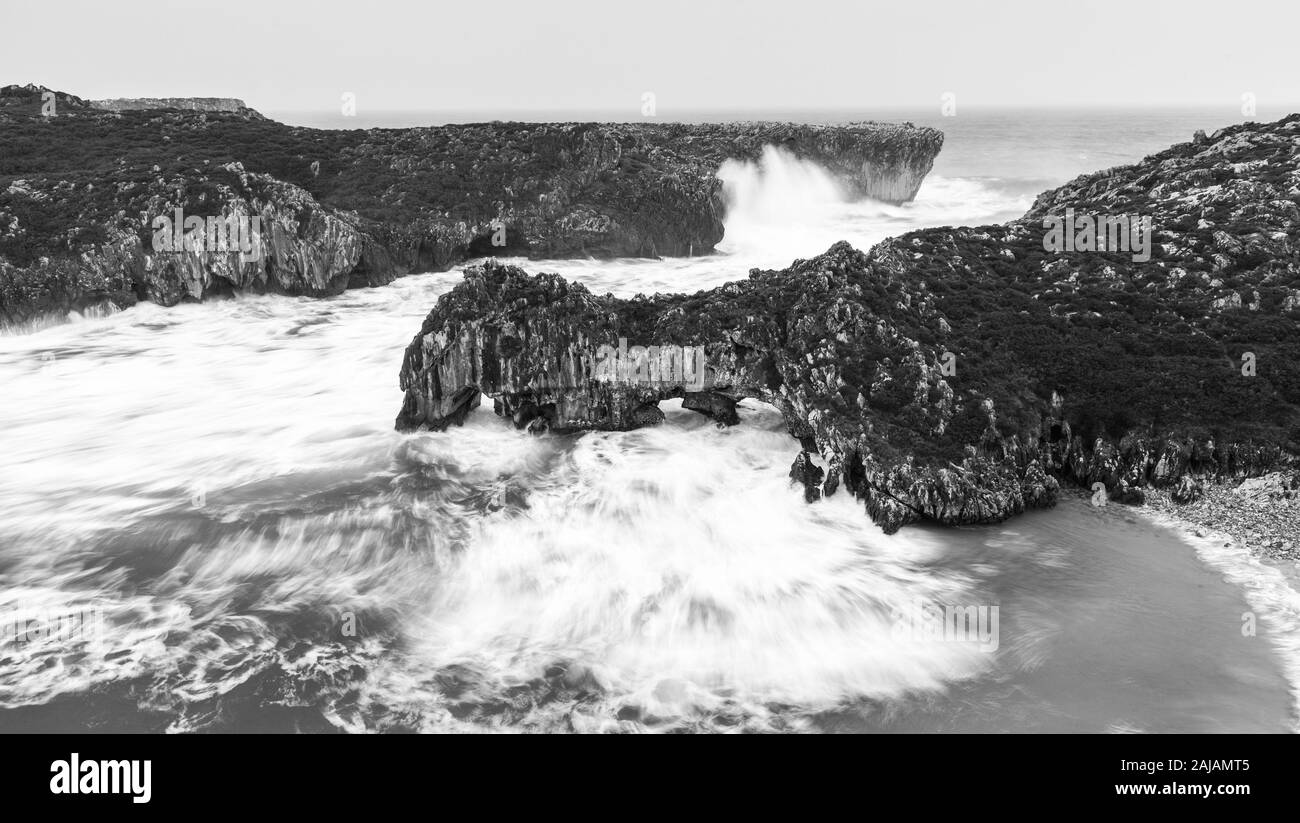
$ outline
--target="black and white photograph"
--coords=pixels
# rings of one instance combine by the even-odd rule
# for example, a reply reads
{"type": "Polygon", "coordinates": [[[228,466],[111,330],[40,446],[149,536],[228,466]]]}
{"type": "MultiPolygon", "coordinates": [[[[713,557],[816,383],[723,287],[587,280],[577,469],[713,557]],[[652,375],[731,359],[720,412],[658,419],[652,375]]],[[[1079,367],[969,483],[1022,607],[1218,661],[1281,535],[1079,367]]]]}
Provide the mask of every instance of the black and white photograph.
{"type": "MultiPolygon", "coordinates": [[[[1300,729],[1300,76],[1295,45],[1300,7],[1278,2],[828,2],[348,2],[5,2],[0,32],[0,734],[68,736],[63,759],[39,764],[52,795],[118,791],[148,803],[143,774],[113,771],[71,743],[88,735],[545,734],[1291,734],[1300,729]]],[[[1169,744],[1161,762],[1115,761],[1096,794],[1250,794],[1251,763],[1232,746],[1169,744]]]]}

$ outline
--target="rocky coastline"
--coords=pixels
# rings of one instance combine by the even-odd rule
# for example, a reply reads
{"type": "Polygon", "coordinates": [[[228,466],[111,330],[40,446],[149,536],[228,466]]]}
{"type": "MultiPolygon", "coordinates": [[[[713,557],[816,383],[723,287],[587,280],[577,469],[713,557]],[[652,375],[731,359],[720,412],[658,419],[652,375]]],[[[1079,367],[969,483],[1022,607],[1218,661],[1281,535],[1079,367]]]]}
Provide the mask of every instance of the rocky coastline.
{"type": "Polygon", "coordinates": [[[835,126],[758,123],[714,124],[487,123],[408,129],[328,130],[292,127],[268,119],[233,99],[93,101],[31,85],[0,88],[0,327],[17,328],[101,307],[125,307],[142,300],[168,305],[241,291],[317,296],[388,282],[405,274],[445,270],[469,258],[498,255],[538,258],[683,256],[707,254],[722,237],[724,205],[718,169],[727,159],[755,159],[770,145],[825,166],[854,195],[899,203],[913,198],[942,144],[941,132],[916,126],[869,123],[835,126]],[[196,217],[256,217],[262,222],[260,261],[244,260],[218,246],[161,254],[153,250],[151,220],[177,210],[196,217]]]}
{"type": "Polygon", "coordinates": [[[99,110],[112,111],[170,109],[211,112],[254,113],[241,99],[233,98],[197,97],[199,98],[118,98],[89,101],[89,105],[99,110]]]}
{"type": "Polygon", "coordinates": [[[888,239],[865,253],[843,243],[781,271],[751,271],[747,278],[705,292],[621,299],[494,262],[465,270],[465,280],[438,301],[406,352],[399,379],[405,398],[397,419],[398,429],[443,428],[460,421],[487,394],[500,414],[533,431],[626,430],[661,420],[656,403],[671,397],[728,425],[739,401],[752,397],[777,407],[797,441],[791,473],[809,501],[845,490],[861,499],[869,516],[889,533],[912,522],[989,523],[1054,503],[1063,481],[1123,503],[1142,504],[1153,490],[1182,505],[1217,499],[1219,485],[1296,469],[1300,439],[1300,114],[1272,123],[1246,123],[1177,145],[1132,165],[1087,175],[1040,196],[1025,217],[1003,225],[927,229],[888,239]],[[1066,249],[1052,248],[1047,226],[1071,214],[1150,219],[1149,255],[1079,234],[1066,249]],[[622,338],[637,346],[645,371],[632,381],[599,379],[600,350],[622,338]],[[690,346],[706,351],[707,388],[689,383],[658,352],[690,346]]]}

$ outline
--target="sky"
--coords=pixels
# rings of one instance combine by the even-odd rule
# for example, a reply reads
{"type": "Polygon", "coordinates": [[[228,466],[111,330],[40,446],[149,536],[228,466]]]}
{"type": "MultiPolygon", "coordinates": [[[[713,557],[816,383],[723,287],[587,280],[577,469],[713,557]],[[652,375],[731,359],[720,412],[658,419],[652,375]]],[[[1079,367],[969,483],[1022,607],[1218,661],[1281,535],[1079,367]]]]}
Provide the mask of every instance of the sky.
{"type": "Polygon", "coordinates": [[[939,107],[944,93],[963,106],[1221,106],[1235,110],[1248,92],[1265,108],[1300,101],[1300,61],[1295,60],[1300,4],[1294,0],[1155,0],[1119,2],[877,0],[648,0],[638,3],[585,0],[419,0],[207,2],[70,0],[6,1],[0,16],[0,84],[33,82],[88,98],[190,96],[238,97],[260,111],[336,110],[345,91],[370,110],[579,110],[640,111],[649,91],[660,115],[679,110],[770,108],[939,107]]]}

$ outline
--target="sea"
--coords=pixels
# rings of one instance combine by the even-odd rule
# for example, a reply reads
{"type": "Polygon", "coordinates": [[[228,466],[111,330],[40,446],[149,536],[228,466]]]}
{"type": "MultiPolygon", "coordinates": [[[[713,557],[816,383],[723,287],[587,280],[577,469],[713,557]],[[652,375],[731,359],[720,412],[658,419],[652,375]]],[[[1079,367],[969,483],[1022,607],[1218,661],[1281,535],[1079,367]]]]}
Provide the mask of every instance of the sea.
{"type": "MultiPolygon", "coordinates": [[[[401,354],[438,298],[460,281],[460,267],[322,299],[248,295],[167,309],[147,303],[0,338],[0,731],[290,732],[1295,732],[1300,714],[1300,603],[1292,573],[1234,546],[1194,539],[1127,506],[1096,507],[1068,489],[1057,507],[983,527],[912,526],[886,536],[844,492],[809,505],[787,475],[799,447],[771,406],[745,400],[739,425],[724,429],[668,400],[663,425],[630,432],[529,436],[493,414],[490,400],[448,432],[397,433],[401,354]]],[[[913,228],[996,223],[1023,215],[1038,194],[1080,174],[1136,161],[1173,143],[1248,119],[1232,105],[1217,109],[961,109],[946,117],[935,110],[726,111],[678,113],[682,121],[910,122],[942,129],[946,143],[914,202],[899,205],[849,200],[826,170],[773,149],[754,162],[723,164],[727,233],[716,252],[681,259],[514,260],[619,295],[700,290],[816,255],[842,239],[862,249],[913,228]]],[[[638,112],[360,112],[354,118],[326,112],[267,112],[282,122],[324,128],[385,128],[494,120],[638,120],[638,112]]]]}

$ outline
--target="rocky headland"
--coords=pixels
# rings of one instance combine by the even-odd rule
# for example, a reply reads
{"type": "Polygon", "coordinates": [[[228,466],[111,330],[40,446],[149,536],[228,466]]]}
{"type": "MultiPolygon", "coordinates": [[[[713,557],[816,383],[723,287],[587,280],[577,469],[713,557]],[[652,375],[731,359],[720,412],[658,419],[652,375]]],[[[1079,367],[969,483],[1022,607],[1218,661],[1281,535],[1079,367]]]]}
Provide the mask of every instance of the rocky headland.
{"type": "Polygon", "coordinates": [[[764,123],[705,125],[499,122],[409,129],[329,130],[292,127],[267,119],[236,100],[177,99],[92,102],[30,84],[0,88],[0,326],[14,327],[111,304],[121,309],[142,299],[166,305],[244,290],[327,296],[351,287],[383,284],[407,273],[444,270],[469,258],[493,255],[544,257],[682,256],[708,253],[723,235],[722,183],[715,174],[726,159],[754,159],[770,144],[823,165],[856,195],[898,203],[913,198],[942,144],[942,134],[930,128],[868,123],[834,127],[764,123]],[[178,210],[188,217],[259,217],[263,252],[255,261],[219,249],[155,253],[151,220],[178,210]]]}
{"type": "Polygon", "coordinates": [[[735,403],[753,397],[776,406],[802,447],[793,450],[791,475],[810,501],[838,492],[856,495],[886,532],[913,522],[988,523],[1055,502],[1061,480],[1095,490],[1094,501],[1142,502],[1150,488],[1181,504],[1195,503],[1225,484],[1272,473],[1294,478],[1300,438],[1300,114],[1273,123],[1237,125],[1171,148],[1134,164],[1080,177],[1040,196],[1025,217],[1002,225],[924,229],[886,240],[865,253],[843,243],[781,271],[755,270],[746,278],[707,291],[625,299],[591,293],[582,285],[492,262],[467,269],[463,281],[438,301],[406,352],[399,379],[405,398],[396,422],[399,429],[446,428],[490,395],[498,413],[534,431],[629,429],[659,421],[658,401],[672,397],[724,424],[735,423],[735,403]],[[1079,215],[1151,218],[1150,255],[1078,238],[1066,251],[1049,248],[1047,226],[1068,211],[1079,215]],[[702,382],[675,365],[673,352],[703,347],[707,374],[702,382]],[[608,352],[619,346],[636,365],[630,379],[610,379],[608,352]]]}
{"type": "Polygon", "coordinates": [[[168,109],[209,112],[254,113],[243,101],[236,98],[221,98],[194,97],[190,98],[119,98],[89,101],[90,106],[97,109],[109,111],[168,109]]]}

